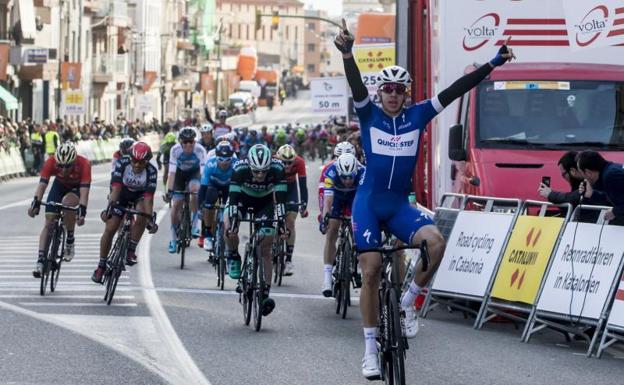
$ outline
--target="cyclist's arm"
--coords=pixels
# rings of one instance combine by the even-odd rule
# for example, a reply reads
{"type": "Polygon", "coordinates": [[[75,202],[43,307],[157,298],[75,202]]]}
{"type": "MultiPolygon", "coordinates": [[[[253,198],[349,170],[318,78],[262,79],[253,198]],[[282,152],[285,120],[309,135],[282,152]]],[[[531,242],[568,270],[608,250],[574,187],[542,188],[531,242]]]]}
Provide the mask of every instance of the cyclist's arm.
{"type": "Polygon", "coordinates": [[[212,174],[212,168],[210,163],[204,167],[200,185],[200,188],[198,198],[200,203],[205,201],[207,188],[210,183],[211,176],[212,174]]]}
{"type": "Polygon", "coordinates": [[[157,171],[151,164],[148,168],[148,179],[147,186],[146,190],[144,194],[144,214],[151,214],[153,210],[154,196],[157,188],[158,180],[158,175],[157,171]]]}
{"type": "Polygon", "coordinates": [[[354,58],[352,54],[343,54],[343,62],[346,76],[347,80],[352,92],[354,102],[361,102],[365,100],[369,95],[366,86],[362,83],[361,75],[354,58]]]}
{"type": "MultiPolygon", "coordinates": [[[[454,100],[469,91],[477,85],[492,72],[493,68],[488,62],[474,71],[461,77],[450,86],[441,92],[437,97],[438,100],[442,108],[444,108],[451,104],[454,100]]],[[[438,108],[434,102],[434,107],[438,108]]]]}
{"type": "Polygon", "coordinates": [[[238,205],[241,199],[242,189],[241,191],[241,186],[243,182],[243,170],[237,168],[234,172],[231,179],[229,188],[229,192],[228,197],[229,205],[236,206],[238,205]]]}
{"type": "Polygon", "coordinates": [[[92,178],[91,173],[91,165],[89,161],[85,158],[80,158],[76,161],[80,161],[83,163],[81,168],[80,187],[80,195],[79,204],[86,207],[88,205],[90,186],[92,178]]]}
{"type": "Polygon", "coordinates": [[[177,148],[173,148],[170,150],[169,159],[169,170],[168,168],[169,175],[167,181],[167,190],[173,190],[174,181],[177,168],[178,155],[178,151],[175,151],[177,148]]]}
{"type": "Polygon", "coordinates": [[[332,178],[326,175],[324,182],[323,195],[324,196],[323,203],[323,210],[321,218],[324,218],[326,214],[330,212],[333,204],[334,196],[334,182],[332,178]]]}
{"type": "Polygon", "coordinates": [[[35,193],[35,197],[36,195],[38,201],[42,200],[44,194],[50,179],[54,174],[55,166],[56,162],[54,157],[49,157],[45,162],[41,170],[39,183],[37,187],[35,193]]]}
{"type": "Polygon", "coordinates": [[[276,171],[276,180],[277,182],[274,188],[275,194],[275,199],[276,203],[284,205],[287,200],[287,184],[285,172],[281,164],[276,171]]]}
{"type": "Polygon", "coordinates": [[[306,172],[305,161],[300,161],[297,170],[299,187],[301,203],[305,204],[305,207],[307,207],[308,201],[307,177],[306,172]]]}

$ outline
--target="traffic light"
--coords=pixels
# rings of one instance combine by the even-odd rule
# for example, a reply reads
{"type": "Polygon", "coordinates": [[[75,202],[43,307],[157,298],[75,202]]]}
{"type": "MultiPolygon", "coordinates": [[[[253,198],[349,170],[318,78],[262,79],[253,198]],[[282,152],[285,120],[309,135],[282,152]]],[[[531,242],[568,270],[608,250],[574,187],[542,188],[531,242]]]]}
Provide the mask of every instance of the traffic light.
{"type": "Polygon", "coordinates": [[[255,31],[257,31],[261,29],[261,18],[262,16],[260,10],[256,9],[255,16],[255,31]]]}
{"type": "Polygon", "coordinates": [[[279,16],[279,11],[273,11],[273,13],[271,21],[271,28],[274,30],[278,30],[279,26],[280,17],[279,16]]]}

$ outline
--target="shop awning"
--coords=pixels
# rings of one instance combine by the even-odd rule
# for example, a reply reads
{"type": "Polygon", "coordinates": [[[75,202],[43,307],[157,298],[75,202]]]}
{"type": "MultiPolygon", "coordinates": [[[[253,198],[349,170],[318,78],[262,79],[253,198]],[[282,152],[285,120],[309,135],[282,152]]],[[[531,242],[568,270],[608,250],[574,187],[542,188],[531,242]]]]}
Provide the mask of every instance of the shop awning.
{"type": "Polygon", "coordinates": [[[0,98],[4,102],[6,110],[13,110],[18,109],[18,100],[7,90],[4,87],[0,86],[0,98]]]}

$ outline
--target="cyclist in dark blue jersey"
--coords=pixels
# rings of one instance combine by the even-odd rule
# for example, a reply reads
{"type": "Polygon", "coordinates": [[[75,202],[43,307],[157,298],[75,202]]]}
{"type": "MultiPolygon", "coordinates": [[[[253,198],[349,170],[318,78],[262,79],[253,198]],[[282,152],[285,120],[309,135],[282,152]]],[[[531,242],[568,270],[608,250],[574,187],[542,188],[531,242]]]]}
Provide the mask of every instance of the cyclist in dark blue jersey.
{"type": "Polygon", "coordinates": [[[343,29],[335,40],[335,45],[342,53],[346,76],[351,89],[361,128],[361,139],[367,165],[366,173],[354,199],[352,219],[356,249],[364,251],[359,257],[363,278],[360,300],[360,307],[364,323],[365,351],[362,366],[362,374],[369,379],[380,378],[380,371],[376,345],[378,294],[381,260],[379,253],[365,251],[381,246],[381,227],[385,227],[401,241],[408,244],[419,245],[422,240],[427,240],[431,261],[431,268],[426,272],[419,271],[411,285],[401,298],[401,306],[405,312],[405,333],[408,338],[414,338],[418,329],[418,320],[413,304],[421,288],[426,286],[440,264],[445,248],[444,239],[430,218],[409,203],[408,198],[411,187],[411,179],[418,155],[419,142],[427,124],[450,103],[480,83],[492,70],[515,57],[506,44],[501,47],[494,59],[459,79],[437,96],[409,107],[404,107],[412,77],[406,70],[398,66],[385,67],[378,77],[380,106],[373,103],[363,82],[351,51],[355,40],[343,21],[343,29]]]}

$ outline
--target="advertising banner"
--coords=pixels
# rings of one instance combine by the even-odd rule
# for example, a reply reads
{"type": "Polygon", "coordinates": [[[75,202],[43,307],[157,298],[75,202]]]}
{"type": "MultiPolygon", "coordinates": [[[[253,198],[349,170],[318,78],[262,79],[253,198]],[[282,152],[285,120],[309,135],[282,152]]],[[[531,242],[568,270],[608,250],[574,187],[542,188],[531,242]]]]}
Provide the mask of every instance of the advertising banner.
{"type": "Polygon", "coordinates": [[[509,241],[499,267],[491,293],[492,297],[514,302],[522,302],[530,305],[534,303],[549,260],[556,243],[564,218],[528,216],[520,216],[515,224],[509,241]]]}
{"type": "Polygon", "coordinates": [[[84,92],[80,90],[76,91],[73,90],[71,91],[66,90],[62,92],[62,96],[61,111],[63,111],[63,115],[82,115],[86,114],[86,98],[84,92]]]}
{"type": "Polygon", "coordinates": [[[614,325],[620,327],[624,327],[624,273],[620,279],[616,293],[615,298],[608,320],[608,325],[614,325]]]}
{"type": "Polygon", "coordinates": [[[568,314],[572,317],[583,317],[591,319],[598,319],[605,303],[610,289],[618,272],[618,267],[624,254],[624,227],[589,223],[571,223],[566,226],[565,231],[555,254],[541,295],[538,301],[537,310],[562,314],[568,314]]]}
{"type": "Polygon", "coordinates": [[[436,291],[442,291],[483,297],[486,293],[487,287],[495,268],[505,240],[513,221],[513,215],[497,213],[468,211],[460,211],[448,241],[444,256],[435,278],[432,288],[436,291]]]}
{"type": "Polygon", "coordinates": [[[314,113],[321,113],[331,115],[339,115],[346,116],[348,113],[348,94],[346,77],[326,77],[324,78],[312,78],[310,81],[310,89],[312,104],[312,109],[314,113]]]}
{"type": "Polygon", "coordinates": [[[571,50],[578,50],[617,45],[624,43],[624,3],[620,0],[586,0],[576,3],[572,6],[565,6],[567,35],[571,50]]]}
{"type": "Polygon", "coordinates": [[[362,81],[367,88],[371,98],[374,102],[378,102],[378,98],[377,93],[379,72],[384,68],[396,64],[396,50],[394,44],[365,44],[361,45],[355,45],[353,49],[353,54],[357,65],[361,73],[362,81]]]}

